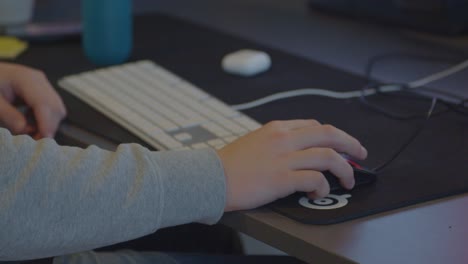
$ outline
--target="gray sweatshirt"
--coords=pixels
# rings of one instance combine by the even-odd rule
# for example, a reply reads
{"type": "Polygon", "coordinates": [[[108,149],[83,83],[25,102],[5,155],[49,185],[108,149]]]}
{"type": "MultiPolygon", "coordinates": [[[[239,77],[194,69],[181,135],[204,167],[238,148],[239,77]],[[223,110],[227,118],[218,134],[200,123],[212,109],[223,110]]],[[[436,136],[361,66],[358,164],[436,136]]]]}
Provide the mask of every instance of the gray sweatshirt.
{"type": "Polygon", "coordinates": [[[28,136],[13,136],[6,130],[0,128],[0,260],[15,260],[32,259],[78,252],[137,238],[154,232],[160,228],[194,222],[209,224],[216,223],[222,215],[225,204],[225,179],[222,165],[214,150],[154,152],[135,144],[122,145],[114,152],[105,151],[96,147],[90,147],[86,149],[58,146],[53,140],[47,139],[35,141],[28,136]]]}

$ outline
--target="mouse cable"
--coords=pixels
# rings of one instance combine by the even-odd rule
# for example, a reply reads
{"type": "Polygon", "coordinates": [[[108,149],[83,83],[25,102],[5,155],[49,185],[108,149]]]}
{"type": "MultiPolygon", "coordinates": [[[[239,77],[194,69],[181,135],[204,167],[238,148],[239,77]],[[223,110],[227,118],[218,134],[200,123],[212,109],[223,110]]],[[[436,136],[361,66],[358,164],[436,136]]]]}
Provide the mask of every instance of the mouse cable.
{"type": "MultiPolygon", "coordinates": [[[[423,114],[418,114],[404,115],[390,111],[377,104],[369,102],[366,97],[362,96],[360,97],[360,101],[366,106],[390,118],[400,120],[404,120],[424,118],[426,119],[406,141],[398,149],[390,159],[374,169],[377,170],[382,170],[393,161],[418,137],[425,127],[428,122],[428,119],[437,115],[451,111],[463,115],[468,115],[466,103],[468,103],[468,99],[444,90],[438,90],[424,86],[420,87],[416,90],[408,87],[404,84],[400,84],[402,88],[401,91],[407,93],[387,93],[382,95],[387,96],[406,97],[416,99],[420,99],[426,101],[431,99],[421,93],[424,92],[429,92],[433,94],[437,94],[452,99],[449,101],[438,99],[438,103],[444,106],[444,108],[436,111],[436,106],[433,98],[430,110],[423,114]],[[453,103],[452,100],[458,101],[458,103],[453,103]]],[[[363,89],[372,86],[378,89],[378,86],[383,84],[372,80],[372,74],[375,64],[384,59],[390,59],[395,57],[399,57],[422,60],[428,60],[440,62],[449,62],[453,64],[453,60],[445,58],[441,58],[430,56],[401,53],[390,53],[371,58],[365,68],[366,77],[368,84],[363,89]]],[[[444,75],[452,73],[446,71],[444,75]]],[[[424,82],[428,82],[427,78],[424,82]]],[[[415,85],[413,82],[413,87],[418,85],[415,85]]]]}
{"type": "MultiPolygon", "coordinates": [[[[439,98],[440,105],[444,108],[435,110],[431,115],[434,116],[445,113],[452,112],[463,115],[467,115],[466,111],[467,107],[465,106],[466,98],[448,91],[431,88],[424,86],[418,87],[418,89],[411,89],[406,83],[400,83],[402,93],[378,93],[383,96],[396,97],[406,97],[409,99],[421,100],[425,101],[432,99],[428,95],[436,96],[437,94],[451,100],[448,100],[439,98]],[[454,103],[454,101],[458,101],[458,103],[454,103]]],[[[368,84],[361,89],[372,88],[378,90],[380,86],[389,84],[387,84],[372,80],[372,73],[376,64],[383,60],[394,59],[396,58],[401,59],[432,61],[440,63],[447,63],[454,64],[455,58],[439,57],[432,56],[421,54],[417,54],[402,52],[393,52],[379,55],[372,57],[365,66],[365,75],[368,84]]],[[[405,114],[400,111],[393,111],[384,107],[377,103],[370,101],[363,94],[359,99],[364,106],[389,118],[397,120],[408,120],[426,118],[426,113],[410,113],[405,114]]],[[[464,62],[449,69],[438,73],[447,76],[452,74],[461,67],[464,66],[464,62]]],[[[419,83],[410,83],[411,87],[415,87],[419,83]]],[[[423,80],[425,83],[429,80],[423,80]]]]}
{"type": "Polygon", "coordinates": [[[391,158],[386,161],[380,165],[372,169],[375,170],[373,171],[379,172],[392,162],[410,145],[417,137],[423,130],[426,126],[428,122],[432,115],[437,103],[438,99],[434,97],[432,100],[431,105],[426,115],[426,117],[424,121],[408,139],[391,157],[391,158]]]}
{"type": "MultiPolygon", "coordinates": [[[[404,114],[399,112],[391,111],[380,105],[372,102],[368,100],[366,96],[363,95],[359,97],[359,101],[366,107],[371,110],[383,115],[388,118],[396,120],[410,120],[417,119],[426,118],[427,114],[426,112],[422,113],[416,113],[404,114]]],[[[412,91],[406,88],[404,84],[401,84],[401,91],[406,93],[379,93],[380,95],[385,96],[399,97],[401,98],[417,100],[423,100],[426,101],[432,99],[422,95],[413,90],[412,91]]],[[[438,110],[433,112],[431,116],[434,116],[445,113],[450,112],[450,107],[442,100],[438,100],[445,103],[443,109],[438,110]]],[[[379,85],[370,84],[362,89],[366,89],[368,87],[373,87],[378,90],[379,85]]],[[[457,97],[456,100],[462,101],[462,99],[457,97]]],[[[425,88],[421,87],[420,89],[422,90],[425,88]]]]}
{"type": "MultiPolygon", "coordinates": [[[[433,94],[437,94],[442,95],[447,97],[451,97],[451,100],[457,100],[457,103],[445,100],[439,98],[438,101],[442,107],[439,109],[433,111],[432,116],[443,114],[450,112],[466,116],[468,115],[468,106],[467,108],[468,99],[453,94],[424,87],[422,87],[417,90],[410,90],[402,85],[401,92],[407,92],[407,94],[403,93],[383,93],[380,95],[398,97],[417,100],[422,100],[427,101],[432,99],[420,93],[420,91],[427,91],[433,94]]],[[[393,111],[391,111],[380,105],[372,102],[368,100],[366,96],[362,96],[358,98],[362,104],[366,107],[385,116],[385,117],[396,120],[405,120],[422,119],[426,118],[427,114],[425,113],[415,113],[405,114],[393,111]]],[[[370,85],[363,88],[364,89],[372,85],[377,88],[379,85],[369,84],[370,85]]]]}
{"type": "MultiPolygon", "coordinates": [[[[403,89],[403,85],[388,84],[390,85],[383,85],[378,87],[378,89],[372,88],[341,92],[315,88],[310,88],[287,91],[273,94],[246,103],[231,105],[231,108],[238,111],[250,109],[265,104],[278,100],[299,96],[312,95],[328,97],[339,99],[349,99],[364,96],[369,96],[378,93],[386,93],[399,91],[403,89]]],[[[405,84],[404,86],[410,89],[417,88],[447,77],[456,73],[468,67],[468,60],[465,61],[441,71],[405,84]]]]}

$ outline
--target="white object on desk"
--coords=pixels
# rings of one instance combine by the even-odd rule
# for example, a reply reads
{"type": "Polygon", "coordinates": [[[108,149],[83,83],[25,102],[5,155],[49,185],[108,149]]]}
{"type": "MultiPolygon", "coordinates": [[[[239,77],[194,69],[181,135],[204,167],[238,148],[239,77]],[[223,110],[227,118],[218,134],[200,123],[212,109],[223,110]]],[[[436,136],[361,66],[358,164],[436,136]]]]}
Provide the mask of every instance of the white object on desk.
{"type": "Polygon", "coordinates": [[[243,76],[247,77],[251,76],[267,71],[271,66],[271,58],[267,53],[260,51],[247,49],[243,49],[238,51],[225,55],[222,61],[222,67],[224,71],[231,74],[243,76]]]}

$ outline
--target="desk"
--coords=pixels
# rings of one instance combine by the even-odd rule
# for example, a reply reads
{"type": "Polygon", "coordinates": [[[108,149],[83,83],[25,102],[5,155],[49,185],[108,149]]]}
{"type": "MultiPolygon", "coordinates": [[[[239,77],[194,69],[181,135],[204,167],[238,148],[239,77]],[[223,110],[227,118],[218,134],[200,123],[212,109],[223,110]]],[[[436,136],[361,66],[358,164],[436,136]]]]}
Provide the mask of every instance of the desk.
{"type": "MultiPolygon", "coordinates": [[[[248,211],[228,213],[222,218],[221,223],[310,263],[440,263],[466,263],[468,256],[466,245],[468,234],[467,217],[464,211],[468,204],[468,195],[464,194],[421,204],[334,225],[324,226],[304,225],[265,208],[248,211]]],[[[94,144],[106,149],[112,150],[117,147],[114,143],[89,133],[84,130],[65,124],[60,127],[60,141],[84,146],[90,144],[94,144]]]]}
{"type": "MultiPolygon", "coordinates": [[[[364,263],[468,263],[468,254],[465,249],[468,241],[468,216],[465,212],[468,206],[468,194],[440,200],[332,226],[308,226],[297,223],[267,209],[225,215],[223,223],[304,260],[317,263],[347,263],[353,261],[364,263]]],[[[412,53],[425,52],[435,55],[444,55],[448,52],[444,47],[468,51],[468,37],[448,38],[435,37],[424,34],[395,30],[316,14],[312,16],[305,8],[306,1],[258,0],[218,1],[207,0],[203,1],[156,1],[151,5],[161,11],[185,18],[281,49],[355,73],[363,74],[365,64],[373,55],[401,51],[412,53]]],[[[377,70],[375,76],[382,80],[405,81],[436,71],[440,66],[419,64],[417,68],[412,64],[394,69],[394,64],[377,70]]],[[[459,74],[436,84],[438,86],[459,92],[465,88],[464,94],[468,95],[465,85],[459,84],[468,84],[468,74],[459,74]]]]}
{"type": "MultiPolygon", "coordinates": [[[[468,194],[439,200],[331,226],[309,226],[300,224],[266,209],[227,214],[221,221],[225,224],[308,262],[321,263],[467,263],[468,221],[466,210],[468,206],[468,194]]],[[[356,23],[323,15],[310,15],[304,8],[306,1],[262,0],[217,1],[213,0],[187,1],[158,1],[152,0],[147,3],[148,10],[154,9],[210,26],[309,58],[355,73],[362,73],[365,64],[371,56],[392,51],[404,51],[411,52],[422,51],[443,56],[449,52],[443,46],[468,51],[468,37],[451,39],[381,28],[377,26],[356,23]]],[[[389,66],[377,70],[376,77],[383,80],[409,80],[431,72],[441,65],[420,65],[416,68],[411,66],[396,69],[389,66]]],[[[454,90],[465,89],[460,83],[468,84],[468,74],[460,74],[437,84],[454,90]]],[[[80,140],[98,143],[98,139],[84,132],[63,126],[62,133],[80,140]]]]}

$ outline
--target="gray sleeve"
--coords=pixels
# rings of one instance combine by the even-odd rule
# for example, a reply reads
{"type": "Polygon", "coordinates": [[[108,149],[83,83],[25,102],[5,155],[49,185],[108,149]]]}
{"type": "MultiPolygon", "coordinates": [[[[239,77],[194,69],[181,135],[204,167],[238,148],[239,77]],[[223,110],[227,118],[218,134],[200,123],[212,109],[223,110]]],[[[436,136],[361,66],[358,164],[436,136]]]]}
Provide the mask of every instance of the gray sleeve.
{"type": "Polygon", "coordinates": [[[60,255],[91,249],[132,239],[154,232],[160,228],[192,222],[211,224],[216,223],[222,215],[225,204],[225,178],[221,162],[213,150],[161,152],[152,152],[136,144],[120,145],[116,152],[110,152],[92,146],[86,149],[58,146],[53,140],[47,139],[36,141],[27,136],[11,136],[5,129],[0,129],[0,260],[18,260],[60,255]]]}

